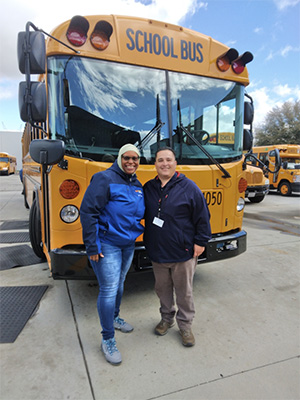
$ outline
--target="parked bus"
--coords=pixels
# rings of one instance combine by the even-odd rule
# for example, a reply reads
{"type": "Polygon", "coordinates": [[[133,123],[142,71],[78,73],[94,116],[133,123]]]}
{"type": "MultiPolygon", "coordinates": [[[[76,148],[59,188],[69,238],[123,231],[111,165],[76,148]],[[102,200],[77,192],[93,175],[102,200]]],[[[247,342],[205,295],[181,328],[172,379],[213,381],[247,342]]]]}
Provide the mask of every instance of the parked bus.
{"type": "MultiPolygon", "coordinates": [[[[271,161],[270,168],[273,172],[274,168],[274,152],[276,148],[278,150],[282,161],[281,169],[270,177],[270,189],[277,190],[282,196],[289,196],[293,192],[300,192],[300,145],[290,145],[284,144],[282,145],[270,145],[253,147],[253,153],[258,159],[264,163],[271,161]]],[[[253,165],[260,165],[257,161],[253,161],[253,165]]]]}
{"type": "Polygon", "coordinates": [[[265,197],[269,192],[269,180],[264,174],[261,168],[251,165],[247,163],[246,166],[246,172],[247,188],[245,192],[245,197],[252,203],[259,203],[263,201],[265,197]]]}
{"type": "Polygon", "coordinates": [[[15,156],[10,155],[6,152],[0,152],[0,174],[10,175],[11,174],[15,174],[16,170],[17,163],[16,158],[15,156]]]}
{"type": "MultiPolygon", "coordinates": [[[[253,107],[246,98],[245,88],[249,83],[246,64],[254,58],[249,51],[239,55],[236,50],[200,33],[181,27],[153,20],[110,15],[85,17],[77,16],[59,25],[50,35],[28,22],[25,31],[18,34],[18,57],[20,70],[27,79],[19,85],[19,105],[21,118],[26,124],[23,137],[23,175],[25,202],[30,208],[30,238],[33,249],[39,257],[46,257],[54,279],[91,279],[94,275],[85,252],[79,215],[82,198],[93,174],[107,169],[116,158],[120,147],[126,143],[136,144],[141,152],[140,166],[137,172],[139,180],[144,183],[155,176],[154,155],[158,148],[170,146],[176,151],[179,171],[195,182],[203,192],[210,210],[213,236],[199,262],[207,262],[235,256],[246,251],[246,233],[242,228],[246,183],[243,150],[249,150],[252,144],[251,133],[245,126],[253,123],[253,107]],[[225,131],[232,139],[230,145],[208,139],[225,131]],[[41,74],[38,81],[31,81],[31,74],[41,74]]],[[[133,267],[137,270],[149,268],[149,262],[141,236],[137,239],[133,267]]]]}
{"type": "MultiPolygon", "coordinates": [[[[261,168],[253,166],[249,161],[246,164],[246,173],[245,177],[247,181],[247,188],[245,192],[245,196],[249,201],[253,203],[257,203],[262,202],[269,190],[269,180],[263,173],[261,168]]],[[[209,135],[209,143],[217,143],[225,145],[232,144],[234,143],[234,133],[226,132],[219,132],[218,135],[216,133],[209,135]]]]}

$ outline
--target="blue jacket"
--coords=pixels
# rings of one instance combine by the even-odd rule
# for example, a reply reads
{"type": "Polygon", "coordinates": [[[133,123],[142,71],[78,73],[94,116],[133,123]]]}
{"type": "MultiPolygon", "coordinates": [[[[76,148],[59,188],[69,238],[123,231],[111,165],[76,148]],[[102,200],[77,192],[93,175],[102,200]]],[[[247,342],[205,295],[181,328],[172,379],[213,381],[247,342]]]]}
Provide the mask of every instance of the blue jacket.
{"type": "Polygon", "coordinates": [[[121,247],[133,243],[137,237],[143,233],[144,228],[140,222],[144,215],[145,206],[142,185],[137,179],[136,175],[127,175],[121,170],[115,161],[111,167],[104,171],[96,173],[92,178],[83,199],[80,210],[80,215],[83,232],[83,240],[85,244],[88,256],[101,253],[101,242],[121,247]]]}
{"type": "Polygon", "coordinates": [[[144,240],[147,252],[151,260],[155,262],[162,263],[184,262],[192,258],[194,253],[194,243],[204,247],[211,237],[210,216],[206,201],[202,193],[195,183],[181,174],[176,172],[172,178],[163,189],[161,183],[157,177],[147,182],[144,186],[144,192],[146,209],[145,218],[145,227],[144,240]],[[159,217],[163,222],[162,228],[153,222],[155,217],[159,217]]]}

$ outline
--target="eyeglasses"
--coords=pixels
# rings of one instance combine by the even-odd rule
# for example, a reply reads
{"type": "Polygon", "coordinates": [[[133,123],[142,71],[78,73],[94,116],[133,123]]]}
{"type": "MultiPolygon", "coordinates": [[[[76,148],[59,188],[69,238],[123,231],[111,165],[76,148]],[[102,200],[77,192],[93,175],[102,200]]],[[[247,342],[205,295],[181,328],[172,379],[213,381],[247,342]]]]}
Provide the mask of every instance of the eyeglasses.
{"type": "Polygon", "coordinates": [[[139,156],[132,156],[134,157],[127,156],[123,156],[122,154],[122,158],[126,161],[129,161],[131,159],[135,162],[137,162],[139,160],[139,156]]]}

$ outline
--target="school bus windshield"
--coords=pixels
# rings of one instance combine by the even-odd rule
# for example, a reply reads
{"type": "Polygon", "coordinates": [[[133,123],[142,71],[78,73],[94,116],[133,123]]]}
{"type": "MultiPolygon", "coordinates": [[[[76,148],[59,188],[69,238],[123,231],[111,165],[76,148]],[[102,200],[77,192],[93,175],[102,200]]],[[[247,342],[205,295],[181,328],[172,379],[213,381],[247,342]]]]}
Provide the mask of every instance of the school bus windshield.
{"type": "Polygon", "coordinates": [[[180,164],[211,164],[212,162],[191,139],[180,132],[178,128],[180,121],[217,161],[225,163],[240,159],[242,154],[243,113],[244,107],[244,86],[234,82],[162,70],[91,59],[75,56],[70,57],[62,56],[56,57],[50,56],[48,60],[49,128],[51,138],[64,140],[67,154],[79,157],[83,157],[98,161],[111,162],[116,158],[120,146],[126,143],[141,144],[142,148],[141,164],[153,164],[156,149],[170,144],[170,136],[180,164]],[[233,139],[229,144],[217,140],[222,131],[232,135],[233,139]],[[163,124],[160,129],[149,135],[159,120],[163,124]],[[210,136],[217,138],[213,142],[209,140],[210,136]]]}

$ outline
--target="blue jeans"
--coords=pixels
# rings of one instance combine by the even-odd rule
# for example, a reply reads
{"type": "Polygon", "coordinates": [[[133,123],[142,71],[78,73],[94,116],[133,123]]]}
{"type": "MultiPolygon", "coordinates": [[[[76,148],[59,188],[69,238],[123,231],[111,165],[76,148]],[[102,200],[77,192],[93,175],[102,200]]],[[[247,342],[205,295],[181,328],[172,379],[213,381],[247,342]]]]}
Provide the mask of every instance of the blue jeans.
{"type": "Polygon", "coordinates": [[[104,258],[99,258],[98,262],[90,260],[93,269],[96,275],[99,285],[99,293],[97,301],[97,307],[102,328],[102,337],[106,340],[114,337],[114,318],[119,315],[121,301],[124,289],[124,282],[132,261],[134,253],[134,243],[125,247],[114,246],[101,242],[101,248],[104,258]]]}

